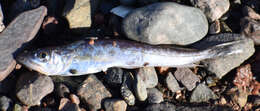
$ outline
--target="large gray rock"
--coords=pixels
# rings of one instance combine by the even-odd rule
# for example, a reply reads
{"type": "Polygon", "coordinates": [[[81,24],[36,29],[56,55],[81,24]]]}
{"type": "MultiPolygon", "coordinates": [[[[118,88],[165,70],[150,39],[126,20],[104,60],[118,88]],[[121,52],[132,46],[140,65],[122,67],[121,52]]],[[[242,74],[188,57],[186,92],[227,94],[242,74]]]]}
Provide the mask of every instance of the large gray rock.
{"type": "Polygon", "coordinates": [[[157,74],[154,67],[144,67],[139,69],[138,70],[137,75],[139,75],[144,82],[147,88],[154,88],[158,83],[158,79],[157,74]]]}
{"type": "Polygon", "coordinates": [[[206,85],[202,83],[198,85],[192,93],[190,100],[190,102],[195,102],[199,103],[200,102],[206,102],[211,99],[216,99],[218,98],[217,95],[215,95],[213,91],[206,86],[206,85]]]}
{"type": "Polygon", "coordinates": [[[91,110],[97,110],[101,108],[101,101],[106,98],[108,98],[112,96],[111,94],[102,83],[102,82],[97,79],[95,75],[89,75],[83,83],[79,87],[77,93],[82,100],[88,105],[91,110]]]}
{"type": "Polygon", "coordinates": [[[242,53],[234,54],[226,56],[214,58],[215,59],[210,59],[203,61],[202,62],[204,68],[213,73],[219,78],[221,78],[230,71],[235,68],[239,66],[252,55],[255,51],[254,44],[253,40],[246,38],[243,36],[239,34],[223,33],[225,34],[220,34],[212,36],[207,37],[204,39],[192,45],[193,46],[196,48],[201,49],[209,48],[218,44],[229,42],[237,40],[243,40],[234,48],[241,49],[242,49],[243,52],[242,53]]]}
{"type": "Polygon", "coordinates": [[[0,67],[0,81],[2,81],[14,68],[16,63],[13,56],[16,51],[17,51],[19,47],[21,50],[22,45],[27,42],[33,39],[34,37],[37,33],[40,27],[45,15],[47,14],[47,9],[43,6],[42,6],[38,8],[30,11],[25,12],[21,14],[10,23],[6,28],[0,35],[0,67]]]}
{"type": "Polygon", "coordinates": [[[196,7],[200,8],[204,13],[207,17],[210,22],[211,20],[211,22],[216,20],[220,18],[223,14],[227,12],[230,6],[229,0],[190,0],[192,4],[196,7]]]}
{"type": "Polygon", "coordinates": [[[53,82],[51,78],[45,75],[28,72],[27,73],[23,73],[17,82],[16,89],[16,95],[19,100],[24,104],[29,106],[40,105],[40,103],[41,99],[50,93],[54,90],[54,86],[53,82]]]}
{"type": "Polygon", "coordinates": [[[140,8],[136,9],[126,16],[126,17],[123,21],[123,29],[127,37],[134,40],[143,42],[151,44],[170,44],[185,45],[193,43],[203,38],[207,34],[208,28],[208,23],[206,18],[202,11],[196,8],[186,6],[171,2],[165,2],[161,3],[156,3],[140,8]]]}

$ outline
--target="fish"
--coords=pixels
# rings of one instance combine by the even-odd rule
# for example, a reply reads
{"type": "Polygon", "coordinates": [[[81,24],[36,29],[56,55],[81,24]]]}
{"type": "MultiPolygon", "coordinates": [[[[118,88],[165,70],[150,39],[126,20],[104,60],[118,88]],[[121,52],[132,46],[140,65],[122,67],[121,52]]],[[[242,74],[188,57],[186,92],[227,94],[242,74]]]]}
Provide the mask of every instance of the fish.
{"type": "Polygon", "coordinates": [[[203,50],[192,50],[189,48],[176,47],[172,47],[160,45],[151,45],[144,43],[136,42],[128,40],[104,39],[86,39],[77,41],[70,44],[54,47],[48,47],[35,50],[31,51],[25,51],[19,54],[16,58],[17,61],[28,68],[47,75],[75,76],[79,75],[92,74],[107,70],[109,68],[116,67],[128,69],[132,69],[144,67],[159,67],[163,66],[170,67],[190,67],[196,65],[195,63],[199,62],[206,59],[210,59],[222,56],[226,56],[228,55],[241,53],[244,51],[236,47],[239,43],[243,42],[243,40],[234,41],[221,44],[213,46],[203,50]]]}

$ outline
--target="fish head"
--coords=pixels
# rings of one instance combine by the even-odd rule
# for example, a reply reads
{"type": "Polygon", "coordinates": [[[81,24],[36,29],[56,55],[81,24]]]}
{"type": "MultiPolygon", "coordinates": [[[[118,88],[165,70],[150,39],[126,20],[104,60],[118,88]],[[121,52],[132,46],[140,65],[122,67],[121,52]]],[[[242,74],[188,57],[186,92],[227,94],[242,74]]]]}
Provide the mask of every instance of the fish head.
{"type": "Polygon", "coordinates": [[[34,70],[47,75],[57,75],[63,72],[65,67],[64,68],[65,64],[64,61],[67,61],[60,55],[62,54],[56,53],[58,52],[52,49],[37,49],[39,50],[31,51],[25,51],[17,55],[16,60],[20,63],[24,65],[30,69],[34,70]]]}

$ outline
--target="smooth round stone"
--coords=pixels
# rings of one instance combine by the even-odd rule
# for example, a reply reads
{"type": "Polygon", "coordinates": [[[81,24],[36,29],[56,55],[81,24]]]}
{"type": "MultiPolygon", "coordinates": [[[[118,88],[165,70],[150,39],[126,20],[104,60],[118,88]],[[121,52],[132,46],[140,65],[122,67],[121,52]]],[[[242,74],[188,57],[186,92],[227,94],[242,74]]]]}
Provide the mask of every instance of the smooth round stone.
{"type": "Polygon", "coordinates": [[[217,95],[215,95],[213,91],[204,84],[199,84],[192,93],[190,100],[190,102],[198,102],[196,103],[202,102],[206,102],[211,99],[212,99],[214,100],[218,98],[217,95]]]}
{"type": "Polygon", "coordinates": [[[146,97],[148,97],[146,84],[145,83],[142,79],[142,77],[138,74],[137,73],[135,80],[135,84],[134,89],[135,87],[134,91],[135,90],[136,97],[139,99],[137,100],[144,101],[148,98],[146,97]]]}
{"type": "Polygon", "coordinates": [[[149,88],[148,90],[147,88],[148,96],[148,102],[152,104],[153,103],[161,103],[164,99],[163,100],[163,95],[158,89],[154,88],[149,88]]]}
{"type": "Polygon", "coordinates": [[[156,3],[140,8],[136,9],[126,16],[126,17],[123,21],[123,29],[126,36],[130,39],[150,44],[166,44],[187,45],[196,42],[203,38],[207,34],[208,30],[208,24],[207,19],[201,10],[197,9],[198,8],[190,7],[171,2],[164,2],[162,3],[156,3]]]}

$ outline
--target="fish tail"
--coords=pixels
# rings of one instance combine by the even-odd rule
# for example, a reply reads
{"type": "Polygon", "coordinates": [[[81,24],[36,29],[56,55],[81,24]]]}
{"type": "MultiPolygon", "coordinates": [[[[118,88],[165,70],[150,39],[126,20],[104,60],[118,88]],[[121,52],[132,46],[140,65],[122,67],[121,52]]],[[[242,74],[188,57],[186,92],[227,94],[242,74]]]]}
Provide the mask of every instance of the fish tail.
{"type": "Polygon", "coordinates": [[[203,55],[204,55],[208,56],[206,58],[208,59],[217,57],[226,56],[233,54],[235,54],[242,53],[243,51],[240,47],[239,49],[239,45],[236,45],[241,43],[246,41],[244,40],[236,40],[238,41],[234,41],[221,44],[214,46],[202,51],[203,55]]]}

